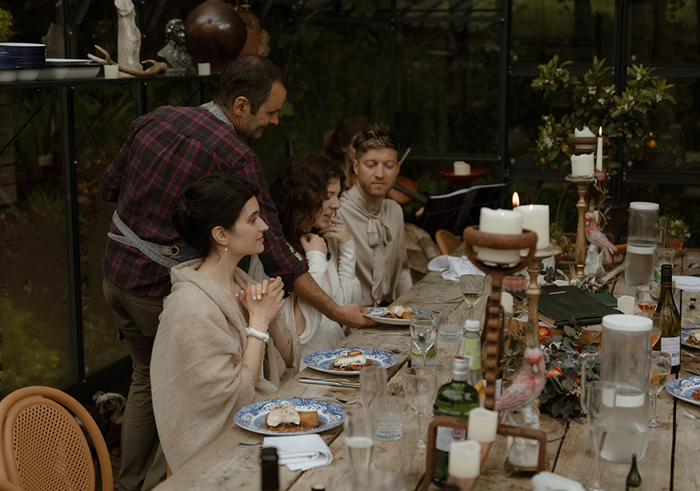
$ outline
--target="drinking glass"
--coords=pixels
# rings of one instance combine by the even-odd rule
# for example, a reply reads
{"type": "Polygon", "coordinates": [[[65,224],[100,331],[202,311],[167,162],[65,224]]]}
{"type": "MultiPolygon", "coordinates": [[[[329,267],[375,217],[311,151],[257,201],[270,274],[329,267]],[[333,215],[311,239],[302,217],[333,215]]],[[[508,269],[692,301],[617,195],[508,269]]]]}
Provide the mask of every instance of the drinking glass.
{"type": "Polygon", "coordinates": [[[385,405],[387,390],[387,372],[384,368],[373,366],[375,367],[365,367],[361,369],[359,378],[360,382],[360,398],[362,407],[374,425],[375,430],[381,418],[385,405]]]}
{"type": "Polygon", "coordinates": [[[350,406],[345,409],[344,429],[345,443],[348,455],[350,465],[352,473],[361,473],[365,472],[370,468],[374,443],[374,427],[373,416],[369,414],[360,406],[350,406]]]}
{"type": "Polygon", "coordinates": [[[615,404],[616,396],[616,388],[614,383],[599,381],[586,382],[585,400],[582,401],[582,405],[585,409],[587,413],[588,425],[595,458],[594,474],[592,480],[586,485],[586,489],[593,491],[604,491],[605,488],[600,481],[603,463],[601,452],[604,445],[608,432],[609,419],[615,404]]]}
{"type": "Polygon", "coordinates": [[[453,311],[440,323],[439,332],[439,339],[444,342],[461,342],[464,336],[464,327],[466,319],[464,313],[460,311],[453,311]]]}
{"type": "Polygon", "coordinates": [[[656,271],[661,271],[661,266],[665,264],[669,264],[673,267],[675,261],[675,257],[676,251],[670,248],[656,248],[654,252],[654,266],[656,271]]]}
{"type": "Polygon", "coordinates": [[[350,475],[350,482],[352,491],[398,491],[402,489],[403,481],[400,476],[390,471],[383,469],[371,469],[364,472],[355,472],[350,475]]]}
{"type": "Polygon", "coordinates": [[[424,437],[423,414],[432,408],[434,403],[437,387],[437,381],[436,372],[433,368],[421,367],[413,367],[408,369],[403,373],[402,381],[405,397],[418,416],[418,423],[419,437],[417,441],[407,444],[407,448],[412,451],[423,452],[427,451],[427,445],[424,437]]]}
{"type": "Polygon", "coordinates": [[[428,350],[433,346],[437,339],[438,333],[438,328],[439,320],[437,314],[416,314],[410,318],[410,330],[413,342],[421,353],[423,362],[422,366],[426,367],[427,354],[428,350]]]}
{"type": "Polygon", "coordinates": [[[662,329],[663,314],[660,312],[655,312],[643,312],[636,314],[650,319],[652,320],[652,326],[651,333],[652,337],[651,346],[654,347],[661,337],[662,329]]]}
{"type": "Polygon", "coordinates": [[[471,274],[465,274],[460,277],[460,285],[462,294],[469,308],[469,318],[471,318],[475,307],[483,293],[485,286],[485,278],[483,275],[471,274]]]}
{"type": "Polygon", "coordinates": [[[651,287],[650,285],[637,286],[635,297],[637,306],[641,312],[653,312],[657,305],[659,292],[651,287]]]}
{"type": "Polygon", "coordinates": [[[650,383],[649,394],[652,400],[652,416],[649,422],[649,427],[653,429],[666,429],[670,425],[660,422],[656,419],[657,400],[659,392],[663,389],[671,371],[671,365],[672,361],[671,356],[667,353],[657,351],[653,351],[651,357],[651,379],[650,383]]]}

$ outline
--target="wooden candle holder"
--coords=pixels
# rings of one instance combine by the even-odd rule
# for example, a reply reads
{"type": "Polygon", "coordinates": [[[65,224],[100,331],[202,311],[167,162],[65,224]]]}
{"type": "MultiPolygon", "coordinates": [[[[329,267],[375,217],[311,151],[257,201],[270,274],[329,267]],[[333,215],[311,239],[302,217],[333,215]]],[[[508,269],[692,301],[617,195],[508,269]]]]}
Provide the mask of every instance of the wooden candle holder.
{"type": "MultiPolygon", "coordinates": [[[[465,252],[470,261],[485,273],[492,275],[492,288],[487,307],[486,328],[487,343],[486,372],[484,376],[486,381],[484,407],[493,410],[495,403],[495,385],[502,347],[500,343],[503,321],[502,308],[500,304],[502,279],[506,276],[518,272],[531,261],[536,252],[537,235],[534,231],[526,230],[521,235],[503,235],[480,232],[478,226],[472,226],[465,229],[463,233],[465,252]],[[527,252],[521,251],[521,259],[516,265],[487,263],[477,258],[473,246],[504,250],[527,249],[527,252]]],[[[432,422],[429,428],[426,472],[421,491],[427,491],[434,476],[436,461],[436,434],[438,425],[467,430],[469,421],[461,418],[438,416],[432,422]]],[[[546,434],[540,430],[510,426],[500,422],[497,431],[499,435],[510,436],[537,440],[540,444],[537,471],[545,470],[546,434]]],[[[472,490],[475,480],[460,480],[460,490],[472,490]]],[[[482,444],[482,469],[490,450],[491,444],[482,444]]]]}
{"type": "Polygon", "coordinates": [[[578,277],[582,276],[585,264],[587,253],[585,230],[585,214],[588,210],[589,204],[589,188],[592,183],[596,182],[596,177],[592,176],[576,176],[568,175],[565,180],[576,184],[579,198],[576,206],[578,210],[578,216],[577,233],[575,249],[575,254],[577,273],[578,277]]]}
{"type": "Polygon", "coordinates": [[[572,155],[579,155],[591,153],[595,153],[597,149],[596,147],[597,145],[598,137],[569,137],[567,140],[567,144],[572,155]],[[582,146],[587,147],[591,148],[581,149],[582,146]]]}

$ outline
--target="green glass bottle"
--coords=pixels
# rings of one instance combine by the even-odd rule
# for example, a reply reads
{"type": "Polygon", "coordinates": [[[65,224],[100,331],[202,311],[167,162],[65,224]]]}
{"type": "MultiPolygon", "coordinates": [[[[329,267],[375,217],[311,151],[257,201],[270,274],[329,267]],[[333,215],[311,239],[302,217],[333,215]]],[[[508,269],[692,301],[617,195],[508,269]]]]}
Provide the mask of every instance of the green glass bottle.
{"type": "MultiPolygon", "coordinates": [[[[453,365],[452,380],[438,389],[434,407],[434,415],[441,415],[468,418],[469,411],[479,406],[479,394],[473,385],[469,383],[470,373],[470,358],[460,356],[454,358],[453,365]]],[[[450,446],[453,441],[463,441],[466,437],[466,431],[447,427],[438,427],[437,431],[436,446],[437,453],[436,460],[436,468],[433,482],[438,485],[443,486],[448,476],[448,458],[450,446]]],[[[473,376],[480,377],[480,367],[478,373],[473,376]]]]}
{"type": "Polygon", "coordinates": [[[636,453],[633,453],[632,458],[632,463],[630,471],[627,477],[625,491],[641,491],[642,487],[642,479],[637,467],[637,457],[636,453]]]}
{"type": "Polygon", "coordinates": [[[667,264],[662,265],[661,289],[657,306],[655,311],[661,313],[663,317],[662,322],[662,330],[660,339],[653,349],[662,351],[671,355],[672,361],[671,373],[678,373],[680,370],[680,344],[681,324],[680,315],[675,303],[672,291],[672,266],[667,264]]]}

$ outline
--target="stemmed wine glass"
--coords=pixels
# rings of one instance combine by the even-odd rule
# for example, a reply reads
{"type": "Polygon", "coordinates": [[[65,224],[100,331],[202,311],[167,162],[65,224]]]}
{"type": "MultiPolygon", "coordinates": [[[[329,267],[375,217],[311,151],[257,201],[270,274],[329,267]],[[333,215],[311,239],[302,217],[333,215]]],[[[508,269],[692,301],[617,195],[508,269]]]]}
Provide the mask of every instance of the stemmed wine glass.
{"type": "Polygon", "coordinates": [[[637,286],[635,295],[637,306],[641,312],[653,312],[656,308],[658,301],[658,296],[659,292],[655,290],[649,285],[637,286]]]}
{"type": "Polygon", "coordinates": [[[483,293],[485,285],[485,279],[483,275],[473,274],[465,274],[460,277],[460,285],[462,294],[469,308],[469,318],[472,317],[473,310],[478,302],[483,293]]]}
{"type": "Polygon", "coordinates": [[[437,340],[439,320],[437,314],[416,314],[410,318],[410,330],[413,342],[421,353],[423,362],[422,366],[426,367],[427,359],[427,353],[437,340]]]}
{"type": "Polygon", "coordinates": [[[652,416],[649,422],[649,427],[653,429],[664,429],[670,426],[665,423],[659,422],[656,418],[657,399],[660,392],[663,389],[671,371],[672,361],[671,355],[660,351],[653,351],[651,359],[651,379],[650,383],[649,394],[652,400],[652,416]]]}
{"type": "Polygon", "coordinates": [[[582,401],[582,406],[586,409],[589,429],[595,457],[595,461],[594,474],[592,480],[586,487],[589,491],[604,491],[605,488],[600,481],[603,463],[601,453],[604,446],[608,431],[610,415],[613,409],[616,397],[616,388],[614,383],[599,381],[586,382],[585,400],[582,401]]]}
{"type": "Polygon", "coordinates": [[[383,413],[387,394],[387,372],[385,368],[375,366],[373,367],[363,367],[360,373],[360,394],[361,405],[373,424],[375,432],[383,413]]]}
{"type": "Polygon", "coordinates": [[[418,421],[419,437],[417,441],[407,444],[407,449],[418,452],[424,452],[428,449],[424,438],[423,415],[426,412],[433,406],[436,394],[437,386],[437,379],[435,369],[426,367],[413,367],[408,369],[403,373],[402,381],[405,397],[418,416],[418,421]]]}

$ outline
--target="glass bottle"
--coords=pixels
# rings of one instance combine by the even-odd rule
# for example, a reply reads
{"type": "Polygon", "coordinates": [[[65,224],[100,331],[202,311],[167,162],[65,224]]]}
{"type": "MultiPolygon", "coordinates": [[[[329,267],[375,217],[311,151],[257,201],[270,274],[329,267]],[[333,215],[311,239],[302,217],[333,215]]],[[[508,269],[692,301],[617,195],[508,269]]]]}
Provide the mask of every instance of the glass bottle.
{"type": "Polygon", "coordinates": [[[672,291],[672,266],[668,264],[663,264],[661,272],[661,290],[657,304],[656,311],[662,313],[662,331],[660,341],[654,345],[653,349],[671,354],[672,362],[671,374],[680,372],[680,338],[681,328],[680,315],[675,303],[672,291]]]}
{"type": "MultiPolygon", "coordinates": [[[[468,418],[469,411],[479,406],[479,393],[469,381],[476,378],[480,379],[480,370],[470,370],[470,358],[458,356],[453,360],[452,380],[438,389],[434,406],[435,417],[441,415],[468,418]]],[[[448,427],[438,427],[436,442],[436,468],[433,482],[439,485],[443,485],[448,477],[448,458],[450,446],[453,441],[465,441],[467,431],[448,427]]]]}
{"type": "Polygon", "coordinates": [[[277,491],[281,488],[279,486],[278,463],[278,457],[276,448],[270,447],[268,448],[263,448],[261,452],[261,475],[262,479],[261,486],[261,491],[277,491]]]}
{"type": "Polygon", "coordinates": [[[637,467],[637,457],[636,453],[633,453],[632,458],[632,463],[630,471],[627,476],[626,482],[626,486],[625,491],[641,491],[642,487],[642,479],[637,467]]]}

